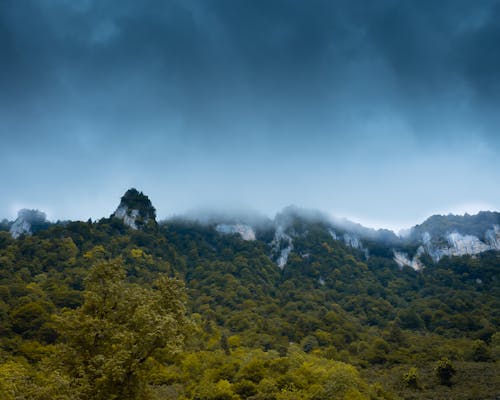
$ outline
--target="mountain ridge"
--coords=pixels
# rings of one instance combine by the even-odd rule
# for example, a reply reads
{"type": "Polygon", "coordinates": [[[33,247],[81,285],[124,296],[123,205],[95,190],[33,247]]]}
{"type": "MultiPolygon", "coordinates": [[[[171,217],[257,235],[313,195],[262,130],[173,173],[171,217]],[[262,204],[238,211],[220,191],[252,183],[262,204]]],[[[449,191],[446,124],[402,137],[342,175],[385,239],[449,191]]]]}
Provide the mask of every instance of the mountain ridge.
{"type": "MultiPolygon", "coordinates": [[[[392,258],[400,267],[407,266],[417,270],[421,269],[425,266],[422,260],[426,254],[436,261],[446,256],[476,255],[486,251],[500,251],[500,212],[482,211],[472,215],[438,214],[430,216],[420,224],[415,225],[404,235],[398,235],[391,230],[370,228],[344,218],[335,217],[318,210],[302,208],[292,205],[286,207],[271,218],[255,212],[245,211],[237,213],[192,213],[156,221],[156,210],[148,196],[134,188],[125,191],[116,210],[109,218],[121,220],[127,227],[136,230],[145,229],[149,226],[168,224],[174,222],[196,222],[209,226],[222,235],[237,235],[243,240],[260,240],[270,246],[270,256],[280,269],[284,268],[294,248],[294,239],[307,234],[312,225],[316,225],[325,231],[335,240],[342,241],[346,246],[361,251],[367,259],[372,248],[383,246],[392,254],[392,258]]],[[[0,229],[9,230],[13,238],[32,234],[55,224],[64,224],[70,221],[50,223],[43,212],[36,210],[20,210],[18,217],[15,221],[3,221],[0,229]]]]}
{"type": "MultiPolygon", "coordinates": [[[[244,228],[249,219],[200,221],[175,219],[133,227],[117,216],[87,222],[64,221],[14,239],[5,229],[0,234],[0,311],[2,318],[0,343],[6,354],[28,359],[34,366],[41,353],[60,340],[53,328],[54,318],[68,308],[79,308],[85,300],[85,284],[89,270],[103,261],[122,264],[128,283],[148,288],[163,274],[179,279],[186,287],[189,312],[197,326],[183,354],[159,360],[157,380],[150,381],[165,389],[181,388],[186,398],[215,400],[221,398],[190,394],[193,382],[202,387],[219,384],[227,378],[226,386],[236,389],[253,382],[252,393],[264,392],[268,379],[278,366],[300,354],[316,363],[336,360],[356,366],[364,376],[368,373],[397,393],[402,391],[405,398],[490,398],[496,387],[487,376],[495,376],[496,354],[500,354],[498,269],[500,252],[486,252],[471,256],[446,256],[436,261],[426,253],[418,255],[423,268],[401,265],[394,259],[394,249],[405,252],[410,264],[420,243],[385,242],[369,231],[364,237],[319,218],[316,212],[310,213],[291,207],[272,223],[255,224],[254,237],[244,228]],[[448,357],[467,375],[481,381],[483,397],[460,383],[443,397],[433,395],[441,389],[432,381],[434,364],[442,357],[448,357]],[[401,386],[401,377],[411,368],[419,368],[423,390],[418,392],[401,386]],[[191,369],[194,356],[208,361],[216,359],[221,371],[216,374],[199,372],[191,369]],[[276,358],[277,364],[254,364],[256,353],[276,358]],[[253,359],[252,364],[243,361],[232,374],[234,354],[246,360],[253,359]],[[463,392],[474,392],[473,396],[456,396],[463,392]],[[192,371],[187,375],[178,371],[192,371]]],[[[232,396],[231,399],[272,400],[281,399],[282,386],[295,377],[276,376],[275,397],[232,396]]],[[[366,396],[362,398],[391,400],[395,397],[366,396]]],[[[140,207],[130,203],[124,205],[131,211],[140,207]]],[[[297,394],[294,398],[315,399],[297,394]]]]}

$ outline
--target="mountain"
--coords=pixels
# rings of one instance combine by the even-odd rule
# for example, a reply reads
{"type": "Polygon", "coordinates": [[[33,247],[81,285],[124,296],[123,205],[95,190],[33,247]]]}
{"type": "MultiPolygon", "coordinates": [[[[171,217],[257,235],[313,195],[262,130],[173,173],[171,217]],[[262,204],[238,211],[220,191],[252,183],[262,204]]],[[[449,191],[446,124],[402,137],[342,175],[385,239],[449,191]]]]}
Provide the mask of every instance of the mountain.
{"type": "MultiPolygon", "coordinates": [[[[111,277],[125,279],[130,290],[117,293],[117,297],[154,290],[158,276],[174,277],[181,281],[187,297],[186,307],[193,324],[183,351],[172,355],[166,348],[146,359],[154,373],[148,377],[150,388],[161,399],[313,399],[346,398],[374,399],[419,398],[489,399],[498,393],[500,384],[497,380],[500,352],[500,284],[499,280],[500,252],[494,250],[462,255],[447,254],[435,259],[421,238],[427,232],[433,246],[450,246],[447,235],[473,236],[487,245],[490,231],[497,223],[497,213],[464,217],[432,217],[403,237],[384,230],[372,230],[348,221],[333,219],[319,212],[289,206],[272,219],[249,214],[178,217],[156,222],[156,211],[147,195],[131,188],[121,199],[115,214],[97,221],[71,221],[36,227],[35,221],[46,223],[44,214],[20,213],[30,224],[30,234],[13,235],[0,230],[0,398],[6,376],[20,388],[50,373],[47,357],[60,348],[59,316],[69,314],[69,310],[96,311],[85,302],[96,298],[88,293],[89,270],[106,262],[124,269],[111,277]],[[442,388],[434,376],[434,368],[443,356],[451,360],[458,372],[451,387],[442,388]],[[408,386],[403,378],[417,368],[417,381],[408,386]],[[408,256],[404,263],[396,255],[400,253],[408,256]],[[22,374],[18,381],[13,381],[16,372],[22,374]]],[[[140,321],[141,313],[154,322],[153,310],[130,310],[132,321],[140,321]]],[[[116,307],[112,301],[104,310],[112,315],[116,307]]],[[[53,384],[65,383],[55,375],[53,384]]]]}
{"type": "Polygon", "coordinates": [[[348,220],[333,218],[318,211],[301,209],[294,206],[288,206],[266,225],[255,225],[238,222],[218,224],[212,221],[220,233],[238,234],[245,240],[254,240],[260,236],[262,240],[266,240],[266,232],[268,242],[271,246],[271,257],[281,269],[286,265],[288,258],[294,247],[294,239],[307,235],[309,227],[314,226],[330,234],[333,239],[342,241],[349,247],[362,251],[368,258],[371,250],[379,250],[383,249],[392,254],[394,261],[401,266],[409,266],[417,270],[425,267],[421,259],[426,255],[437,261],[446,256],[474,255],[493,250],[500,251],[500,213],[490,212],[481,212],[474,216],[438,215],[432,216],[421,224],[411,228],[408,234],[403,237],[398,236],[389,230],[381,229],[377,230],[368,228],[348,220]],[[273,236],[269,242],[269,233],[273,236]],[[258,231],[265,231],[259,236],[258,231]]]}
{"type": "MultiPolygon", "coordinates": [[[[316,210],[301,209],[295,206],[288,206],[275,216],[272,220],[258,213],[246,212],[231,213],[197,212],[163,221],[161,223],[195,221],[211,227],[221,234],[238,235],[244,240],[260,240],[270,246],[269,256],[281,269],[285,266],[294,247],[294,240],[307,234],[308,227],[313,225],[329,233],[333,239],[342,241],[348,246],[364,253],[365,257],[370,257],[370,251],[381,252],[390,257],[401,267],[408,266],[416,270],[422,269],[425,265],[422,259],[429,255],[435,263],[446,256],[476,255],[484,252],[500,250],[500,212],[480,212],[475,215],[435,215],[408,230],[404,236],[399,236],[390,230],[382,229],[375,230],[345,219],[335,218],[316,210]]],[[[133,188],[126,191],[111,218],[119,219],[128,227],[137,230],[156,225],[156,211],[150,199],[143,193],[133,188]]],[[[29,234],[44,229],[51,225],[44,213],[37,210],[21,210],[15,222],[2,221],[3,229],[9,229],[12,236],[17,239],[21,234],[29,234]]]]}

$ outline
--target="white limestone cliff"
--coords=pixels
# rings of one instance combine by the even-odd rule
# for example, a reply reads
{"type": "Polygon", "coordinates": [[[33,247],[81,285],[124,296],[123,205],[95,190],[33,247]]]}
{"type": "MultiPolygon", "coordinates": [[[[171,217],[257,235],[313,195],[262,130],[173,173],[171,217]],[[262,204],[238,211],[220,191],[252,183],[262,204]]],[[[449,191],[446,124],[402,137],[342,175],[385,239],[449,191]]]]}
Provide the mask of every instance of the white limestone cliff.
{"type": "Polygon", "coordinates": [[[255,232],[251,226],[243,224],[218,224],[215,228],[219,233],[226,234],[239,234],[242,239],[246,241],[255,241],[256,237],[255,232]]]}
{"type": "Polygon", "coordinates": [[[10,228],[10,232],[11,236],[15,239],[19,238],[23,234],[27,235],[31,235],[31,224],[28,222],[24,220],[18,218],[13,224],[10,228]]]}
{"type": "Polygon", "coordinates": [[[139,216],[139,210],[135,209],[130,210],[127,206],[123,205],[120,205],[114,213],[113,216],[119,219],[123,220],[124,224],[125,224],[131,228],[137,230],[138,228],[137,224],[136,223],[137,219],[139,216]]]}
{"type": "Polygon", "coordinates": [[[462,234],[456,231],[451,232],[447,234],[439,241],[434,238],[427,232],[422,233],[421,244],[415,256],[411,258],[405,253],[397,250],[393,250],[394,256],[394,261],[401,266],[406,265],[418,270],[424,267],[419,258],[425,253],[432,257],[435,262],[446,256],[453,256],[476,255],[487,251],[496,250],[500,250],[500,226],[496,225],[489,229],[485,233],[483,242],[477,236],[466,234],[462,234]],[[443,244],[443,238],[447,245],[443,244]]]}
{"type": "Polygon", "coordinates": [[[421,255],[425,253],[425,249],[421,245],[417,251],[414,257],[410,259],[409,255],[407,253],[393,250],[394,257],[394,261],[401,267],[408,266],[412,268],[417,271],[422,269],[423,265],[419,259],[421,255]]]}
{"type": "Polygon", "coordinates": [[[18,212],[18,216],[17,218],[10,228],[9,232],[14,239],[18,238],[22,235],[31,235],[33,232],[33,226],[39,226],[42,224],[47,224],[46,214],[38,210],[23,209],[18,212]]]}
{"type": "Polygon", "coordinates": [[[276,230],[275,235],[271,244],[273,251],[273,253],[277,253],[278,255],[276,262],[279,268],[283,269],[287,262],[290,254],[293,249],[293,242],[292,237],[285,232],[283,227],[279,226],[276,230]]]}

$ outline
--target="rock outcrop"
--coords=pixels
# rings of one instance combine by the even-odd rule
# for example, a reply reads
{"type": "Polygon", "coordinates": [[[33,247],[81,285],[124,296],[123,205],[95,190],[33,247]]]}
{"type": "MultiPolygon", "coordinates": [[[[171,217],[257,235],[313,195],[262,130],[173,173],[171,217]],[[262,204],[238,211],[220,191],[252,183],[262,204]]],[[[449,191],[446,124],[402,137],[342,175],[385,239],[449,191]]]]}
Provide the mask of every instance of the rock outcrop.
{"type": "Polygon", "coordinates": [[[436,263],[445,256],[453,256],[476,255],[487,251],[500,250],[500,225],[493,225],[491,228],[486,230],[482,236],[481,240],[477,235],[461,233],[455,230],[451,232],[444,234],[444,236],[433,236],[427,231],[422,233],[418,242],[419,246],[415,255],[410,258],[407,253],[394,249],[394,261],[401,266],[406,265],[418,270],[424,267],[419,258],[424,254],[428,254],[436,263]]]}
{"type": "Polygon", "coordinates": [[[441,245],[441,246],[433,244],[432,240],[428,240],[426,244],[426,251],[435,261],[439,261],[443,256],[454,256],[473,255],[492,250],[500,250],[500,227],[497,224],[485,232],[485,239],[481,240],[474,235],[462,234],[458,232],[452,232],[446,235],[445,238],[447,242],[447,245],[441,245]]]}
{"type": "Polygon", "coordinates": [[[238,223],[236,224],[220,224],[216,225],[215,229],[220,233],[225,234],[239,234],[242,239],[246,241],[252,241],[256,240],[256,237],[254,229],[248,225],[238,223]]]}
{"type": "Polygon", "coordinates": [[[10,228],[10,233],[12,237],[16,239],[23,235],[30,235],[35,232],[41,229],[46,228],[49,224],[46,218],[46,214],[38,210],[23,209],[18,212],[18,216],[10,228]]]}
{"type": "Polygon", "coordinates": [[[417,271],[422,269],[424,266],[420,260],[420,256],[424,254],[425,250],[423,246],[420,246],[418,249],[416,254],[411,259],[407,253],[399,251],[394,250],[394,260],[400,267],[407,266],[412,268],[417,271]]]}
{"type": "Polygon", "coordinates": [[[121,201],[118,207],[111,217],[117,218],[122,220],[124,224],[135,230],[143,228],[152,222],[152,223],[156,224],[156,211],[148,197],[134,188],[130,189],[122,196],[121,201]]]}
{"type": "Polygon", "coordinates": [[[293,249],[293,241],[291,236],[284,231],[283,227],[280,226],[276,229],[274,238],[271,244],[272,252],[277,264],[280,269],[284,268],[288,260],[289,255],[293,249]]]}

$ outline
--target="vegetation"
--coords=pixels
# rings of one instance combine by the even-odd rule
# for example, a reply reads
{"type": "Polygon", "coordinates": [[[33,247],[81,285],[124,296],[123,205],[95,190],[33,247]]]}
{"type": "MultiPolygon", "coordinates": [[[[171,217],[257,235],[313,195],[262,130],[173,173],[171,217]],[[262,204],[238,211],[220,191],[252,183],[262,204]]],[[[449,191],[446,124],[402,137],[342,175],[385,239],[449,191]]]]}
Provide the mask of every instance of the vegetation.
{"type": "Polygon", "coordinates": [[[452,377],[456,374],[456,369],[448,358],[443,358],[439,360],[435,368],[436,375],[438,378],[441,384],[445,385],[450,386],[452,377]]]}
{"type": "Polygon", "coordinates": [[[221,235],[212,226],[183,221],[161,223],[153,229],[131,230],[120,219],[112,218],[94,222],[68,222],[15,240],[6,232],[0,232],[0,398],[11,399],[300,399],[493,398],[500,390],[498,360],[500,349],[500,292],[498,279],[499,253],[491,252],[475,257],[444,258],[437,263],[427,258],[422,272],[396,266],[390,252],[378,243],[367,244],[371,257],[334,239],[320,222],[295,221],[296,236],[286,267],[281,271],[270,258],[269,232],[258,232],[258,241],[244,241],[237,235],[221,235]]]}

